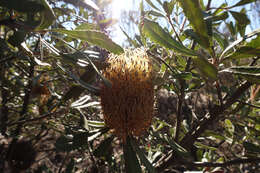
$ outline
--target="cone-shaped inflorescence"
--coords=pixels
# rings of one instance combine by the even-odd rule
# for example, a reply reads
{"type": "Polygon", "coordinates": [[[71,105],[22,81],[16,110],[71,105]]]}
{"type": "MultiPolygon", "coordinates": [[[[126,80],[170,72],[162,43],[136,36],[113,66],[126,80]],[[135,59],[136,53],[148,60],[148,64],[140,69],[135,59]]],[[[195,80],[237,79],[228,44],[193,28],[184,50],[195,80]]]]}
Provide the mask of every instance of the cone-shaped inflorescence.
{"type": "Polygon", "coordinates": [[[115,134],[119,137],[124,141],[128,135],[141,136],[146,130],[150,126],[153,115],[154,96],[153,77],[153,72],[152,65],[151,61],[145,52],[140,49],[134,50],[125,50],[125,53],[120,55],[115,55],[111,54],[107,60],[108,66],[103,72],[104,77],[105,77],[112,82],[112,87],[110,86],[103,85],[101,89],[101,101],[104,118],[106,125],[114,130],[115,134]]]}

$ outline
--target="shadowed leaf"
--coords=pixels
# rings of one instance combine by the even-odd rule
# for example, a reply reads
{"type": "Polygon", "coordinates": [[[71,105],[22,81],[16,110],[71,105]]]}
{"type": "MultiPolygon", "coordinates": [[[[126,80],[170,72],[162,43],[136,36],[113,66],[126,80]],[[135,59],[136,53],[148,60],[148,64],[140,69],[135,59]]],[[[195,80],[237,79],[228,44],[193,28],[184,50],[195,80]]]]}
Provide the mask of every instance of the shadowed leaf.
{"type": "Polygon", "coordinates": [[[239,76],[244,78],[249,81],[253,83],[260,84],[260,67],[243,66],[236,66],[238,67],[233,67],[226,69],[225,69],[220,72],[226,72],[238,75],[239,76]]]}
{"type": "Polygon", "coordinates": [[[40,23],[37,27],[36,29],[39,29],[37,30],[48,28],[53,23],[55,19],[55,15],[52,9],[48,3],[47,0],[41,0],[41,4],[45,7],[43,11],[41,11],[41,19],[40,23]]]}
{"type": "Polygon", "coordinates": [[[212,80],[216,80],[217,78],[217,74],[218,72],[216,68],[213,64],[209,63],[206,59],[200,56],[195,56],[197,57],[192,57],[192,59],[195,65],[195,67],[197,67],[203,76],[207,78],[212,80]]]}
{"type": "Polygon", "coordinates": [[[244,46],[242,46],[235,51],[235,52],[228,56],[224,58],[224,60],[232,58],[238,59],[251,57],[256,56],[260,56],[260,36],[256,37],[258,38],[253,39],[248,43],[244,46]]]}
{"type": "Polygon", "coordinates": [[[180,43],[174,39],[172,37],[169,33],[164,30],[161,27],[158,23],[151,21],[147,19],[144,19],[143,24],[143,30],[144,34],[148,37],[153,41],[164,47],[169,49],[173,49],[183,54],[188,55],[194,56],[198,54],[192,50],[188,49],[185,47],[180,43]]]}
{"type": "Polygon", "coordinates": [[[208,33],[207,26],[203,18],[203,14],[199,4],[199,1],[197,0],[178,0],[178,1],[181,5],[185,14],[185,15],[189,20],[196,33],[199,35],[201,41],[201,45],[207,49],[210,49],[210,43],[208,33]]]}
{"type": "Polygon", "coordinates": [[[142,171],[141,167],[140,166],[139,162],[137,158],[136,153],[133,148],[131,144],[131,138],[128,136],[125,143],[123,144],[123,148],[125,164],[125,169],[126,173],[141,173],[142,171]]]}
{"type": "Polygon", "coordinates": [[[66,34],[69,36],[73,38],[80,39],[89,43],[92,44],[99,46],[106,49],[111,52],[115,54],[119,54],[124,52],[123,48],[122,48],[111,40],[105,33],[99,31],[89,30],[72,30],[58,29],[54,29],[49,31],[64,33],[62,34],[66,34]]]}
{"type": "Polygon", "coordinates": [[[150,162],[145,155],[144,151],[143,150],[139,148],[138,144],[133,140],[132,139],[131,143],[135,150],[137,154],[140,159],[141,163],[145,166],[149,173],[156,173],[156,171],[152,164],[150,162]]]}

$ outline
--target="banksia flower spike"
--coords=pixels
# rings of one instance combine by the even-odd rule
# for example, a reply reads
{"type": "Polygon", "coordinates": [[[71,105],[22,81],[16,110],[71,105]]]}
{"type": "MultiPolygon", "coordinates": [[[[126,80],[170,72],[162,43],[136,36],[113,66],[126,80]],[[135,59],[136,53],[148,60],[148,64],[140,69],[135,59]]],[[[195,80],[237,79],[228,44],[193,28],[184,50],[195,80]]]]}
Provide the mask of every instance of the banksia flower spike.
{"type": "Polygon", "coordinates": [[[108,66],[103,72],[104,77],[111,81],[112,85],[111,87],[104,85],[101,88],[101,104],[105,122],[107,126],[113,129],[116,135],[124,141],[128,135],[141,136],[150,126],[153,116],[154,95],[153,76],[153,66],[150,59],[144,51],[140,49],[134,50],[125,50],[125,53],[119,55],[115,55],[111,54],[107,60],[108,66]]]}

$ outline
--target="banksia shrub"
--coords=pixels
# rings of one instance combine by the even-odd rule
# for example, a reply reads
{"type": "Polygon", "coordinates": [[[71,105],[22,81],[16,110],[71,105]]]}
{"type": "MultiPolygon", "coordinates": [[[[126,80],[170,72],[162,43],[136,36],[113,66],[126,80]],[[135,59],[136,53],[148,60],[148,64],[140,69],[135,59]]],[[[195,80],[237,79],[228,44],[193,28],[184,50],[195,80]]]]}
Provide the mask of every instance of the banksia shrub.
{"type": "Polygon", "coordinates": [[[126,50],[124,54],[118,55],[111,54],[107,60],[108,66],[103,72],[104,77],[111,81],[112,86],[108,86],[104,85],[101,88],[101,104],[105,122],[108,127],[112,128],[117,136],[125,141],[126,137],[129,135],[139,136],[143,134],[146,130],[150,126],[153,115],[154,96],[153,75],[153,70],[151,61],[145,52],[139,49],[133,51],[131,50],[126,50]]]}

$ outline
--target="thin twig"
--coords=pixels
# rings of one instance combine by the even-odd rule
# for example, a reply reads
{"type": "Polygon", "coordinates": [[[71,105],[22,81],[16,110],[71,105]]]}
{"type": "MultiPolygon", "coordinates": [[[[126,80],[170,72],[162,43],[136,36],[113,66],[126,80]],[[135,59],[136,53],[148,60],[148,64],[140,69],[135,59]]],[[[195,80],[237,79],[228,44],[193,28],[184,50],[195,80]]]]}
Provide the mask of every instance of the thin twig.
{"type": "Polygon", "coordinates": [[[207,5],[206,10],[209,10],[211,5],[212,0],[209,0],[207,5]]]}
{"type": "Polygon", "coordinates": [[[17,121],[19,122],[9,123],[8,126],[18,125],[21,125],[27,123],[38,121],[45,119],[53,115],[57,115],[64,114],[65,110],[61,110],[57,112],[53,112],[47,113],[39,117],[25,120],[17,121]]]}
{"type": "Polygon", "coordinates": [[[167,15],[167,18],[176,36],[179,42],[182,44],[182,42],[177,32],[176,31],[174,26],[170,17],[170,15],[167,15]]]}
{"type": "Polygon", "coordinates": [[[235,100],[238,102],[249,106],[255,108],[260,109],[260,106],[257,106],[246,102],[239,100],[235,100]]]}
{"type": "Polygon", "coordinates": [[[181,124],[183,120],[182,110],[182,106],[184,99],[185,94],[184,91],[184,83],[185,81],[180,79],[181,86],[180,89],[180,95],[178,97],[177,113],[177,117],[176,126],[175,136],[174,138],[176,142],[180,141],[178,140],[180,132],[181,126],[181,124]]]}

